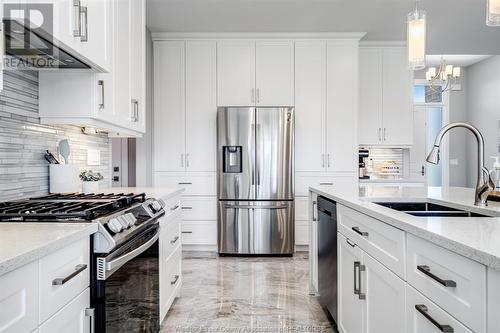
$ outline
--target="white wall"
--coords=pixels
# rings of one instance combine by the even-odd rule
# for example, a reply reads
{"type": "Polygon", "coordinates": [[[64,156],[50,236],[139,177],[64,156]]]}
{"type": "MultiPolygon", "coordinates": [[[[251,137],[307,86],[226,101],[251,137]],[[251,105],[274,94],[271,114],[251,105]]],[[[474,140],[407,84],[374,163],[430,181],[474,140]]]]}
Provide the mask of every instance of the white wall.
{"type": "Polygon", "coordinates": [[[146,29],[146,132],[143,137],[136,140],[136,186],[140,187],[143,186],[152,186],[152,160],[153,144],[152,140],[153,134],[152,132],[153,128],[152,124],[153,118],[153,74],[152,70],[153,62],[153,44],[150,31],[146,29]]]}
{"type": "MultiPolygon", "coordinates": [[[[495,56],[473,65],[468,68],[467,91],[467,110],[468,122],[477,127],[483,134],[485,141],[485,155],[487,159],[486,165],[491,168],[492,162],[490,156],[498,155],[499,151],[498,142],[500,114],[500,56],[495,56]]],[[[468,137],[468,164],[467,168],[468,182],[468,187],[474,187],[476,182],[477,166],[476,168],[477,150],[475,141],[472,137],[468,137]]]]}

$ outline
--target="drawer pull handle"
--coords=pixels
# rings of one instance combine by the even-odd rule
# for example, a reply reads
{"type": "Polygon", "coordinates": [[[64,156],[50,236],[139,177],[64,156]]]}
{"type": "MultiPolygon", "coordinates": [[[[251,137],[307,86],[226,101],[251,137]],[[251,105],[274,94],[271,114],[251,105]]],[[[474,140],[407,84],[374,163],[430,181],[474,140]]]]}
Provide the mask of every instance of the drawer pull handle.
{"type": "Polygon", "coordinates": [[[172,240],[170,242],[171,244],[175,244],[179,238],[179,236],[177,236],[172,240]]]}
{"type": "Polygon", "coordinates": [[[180,276],[178,275],[174,275],[174,280],[171,281],[171,285],[175,285],[177,282],[180,276]]]}
{"type": "Polygon", "coordinates": [[[87,269],[87,265],[85,264],[80,264],[75,267],[75,271],[73,272],[69,275],[64,278],[57,278],[52,281],[52,285],[63,285],[75,277],[82,272],[87,269]]]}
{"type": "Polygon", "coordinates": [[[172,211],[174,211],[179,208],[179,205],[176,205],[171,208],[169,209],[172,211]]]}
{"type": "Polygon", "coordinates": [[[186,210],[191,210],[194,208],[189,206],[188,206],[185,206],[181,207],[181,209],[186,210]]]}
{"type": "Polygon", "coordinates": [[[368,237],[369,233],[364,231],[362,231],[358,228],[360,227],[352,227],[352,230],[359,234],[359,235],[363,236],[368,237]]]}
{"type": "Polygon", "coordinates": [[[192,182],[180,182],[177,184],[182,185],[192,185],[192,182]]]}
{"type": "Polygon", "coordinates": [[[190,231],[183,231],[180,233],[187,234],[191,234],[194,232],[190,231]]]}
{"type": "Polygon", "coordinates": [[[428,309],[425,305],[421,304],[417,304],[419,305],[415,305],[415,309],[421,314],[435,326],[442,332],[451,333],[455,332],[454,331],[453,327],[449,325],[443,325],[439,323],[429,314],[428,309]]]}
{"type": "Polygon", "coordinates": [[[330,186],[335,184],[332,183],[334,182],[320,182],[319,185],[330,185],[330,186]]]}
{"type": "Polygon", "coordinates": [[[432,273],[430,267],[426,265],[418,265],[417,268],[419,271],[426,275],[440,284],[446,287],[450,287],[455,288],[456,286],[456,282],[452,280],[444,280],[432,273]]]}
{"type": "Polygon", "coordinates": [[[361,290],[361,272],[365,270],[365,266],[360,263],[359,261],[355,261],[354,264],[354,289],[353,291],[355,295],[357,295],[360,300],[366,299],[366,294],[362,293],[361,290]]]}
{"type": "Polygon", "coordinates": [[[355,243],[354,243],[348,239],[346,239],[347,244],[351,246],[351,247],[355,247],[355,243]]]}

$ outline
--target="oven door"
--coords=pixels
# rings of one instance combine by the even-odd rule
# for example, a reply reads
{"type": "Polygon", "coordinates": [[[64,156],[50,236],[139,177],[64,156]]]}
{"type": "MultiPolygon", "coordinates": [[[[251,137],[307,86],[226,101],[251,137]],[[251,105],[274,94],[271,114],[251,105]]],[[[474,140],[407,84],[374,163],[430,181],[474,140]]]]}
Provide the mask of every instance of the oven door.
{"type": "Polygon", "coordinates": [[[159,332],[160,325],[159,316],[159,225],[155,224],[133,239],[106,256],[95,256],[93,262],[96,266],[93,276],[92,289],[93,302],[96,312],[95,324],[97,333],[126,332],[159,332]]]}

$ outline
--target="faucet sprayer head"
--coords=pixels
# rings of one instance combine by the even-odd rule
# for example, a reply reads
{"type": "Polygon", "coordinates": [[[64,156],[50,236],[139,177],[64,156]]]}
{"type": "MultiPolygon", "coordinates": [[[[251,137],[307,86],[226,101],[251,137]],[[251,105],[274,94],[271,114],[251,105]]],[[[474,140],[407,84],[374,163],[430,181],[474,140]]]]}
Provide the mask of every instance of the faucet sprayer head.
{"type": "Polygon", "coordinates": [[[438,164],[440,160],[440,147],[435,145],[434,145],[432,149],[427,157],[427,162],[434,164],[438,164]]]}

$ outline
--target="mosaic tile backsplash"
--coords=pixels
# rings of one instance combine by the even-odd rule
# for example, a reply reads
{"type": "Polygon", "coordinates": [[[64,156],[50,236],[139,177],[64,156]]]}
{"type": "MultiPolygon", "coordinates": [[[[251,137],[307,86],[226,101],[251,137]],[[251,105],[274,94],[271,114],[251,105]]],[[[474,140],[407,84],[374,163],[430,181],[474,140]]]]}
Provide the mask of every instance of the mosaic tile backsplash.
{"type": "Polygon", "coordinates": [[[40,124],[38,116],[38,73],[26,71],[4,71],[4,88],[0,95],[0,201],[15,199],[47,194],[49,190],[49,181],[48,164],[44,158],[44,153],[47,149],[59,157],[57,153],[58,142],[63,139],[69,140],[71,150],[70,163],[78,165],[81,170],[88,169],[99,172],[105,177],[99,186],[107,187],[109,183],[110,166],[109,164],[111,153],[109,140],[106,134],[90,135],[84,135],[78,126],[56,126],[40,124]],[[87,166],[87,152],[88,148],[99,150],[101,163],[97,166],[87,166]]]}

